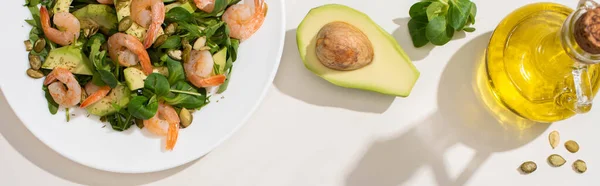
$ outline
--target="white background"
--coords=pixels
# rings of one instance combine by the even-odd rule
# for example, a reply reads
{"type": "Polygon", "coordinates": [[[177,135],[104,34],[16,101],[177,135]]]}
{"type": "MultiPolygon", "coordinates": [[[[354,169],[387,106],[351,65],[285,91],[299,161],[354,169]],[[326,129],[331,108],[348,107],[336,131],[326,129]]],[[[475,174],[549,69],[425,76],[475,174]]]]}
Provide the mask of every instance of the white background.
{"type": "MultiPolygon", "coordinates": [[[[493,185],[599,185],[600,146],[596,145],[600,140],[599,130],[600,109],[593,109],[590,113],[552,124],[535,124],[526,129],[517,130],[515,124],[528,125],[524,121],[498,122],[482,103],[474,86],[474,74],[492,31],[502,18],[513,10],[532,1],[511,0],[499,1],[476,1],[479,10],[475,33],[458,34],[453,41],[442,47],[427,46],[418,50],[413,47],[406,27],[409,8],[416,0],[378,1],[379,6],[373,6],[374,1],[288,0],[287,5],[287,28],[285,49],[277,76],[264,101],[249,121],[231,138],[205,157],[174,169],[149,174],[119,174],[100,171],[79,165],[57,154],[38,140],[28,131],[11,110],[3,96],[0,101],[0,185],[228,185],[286,185],[381,186],[404,185],[482,186],[493,185]],[[303,65],[296,48],[295,29],[310,8],[333,2],[348,5],[364,12],[395,37],[420,70],[421,76],[409,98],[397,98],[364,91],[336,87],[310,73],[303,65]],[[575,139],[582,147],[579,153],[570,154],[561,146],[554,150],[549,147],[547,135],[551,130],[559,130],[562,140],[575,139]],[[569,161],[562,168],[552,168],[543,160],[552,153],[562,154],[569,161]],[[529,175],[522,175],[517,170],[518,166],[527,159],[538,162],[538,171],[529,175]],[[588,173],[576,174],[569,165],[577,159],[584,159],[589,165],[588,173]]],[[[576,0],[563,0],[559,2],[575,8],[576,0]]]]}

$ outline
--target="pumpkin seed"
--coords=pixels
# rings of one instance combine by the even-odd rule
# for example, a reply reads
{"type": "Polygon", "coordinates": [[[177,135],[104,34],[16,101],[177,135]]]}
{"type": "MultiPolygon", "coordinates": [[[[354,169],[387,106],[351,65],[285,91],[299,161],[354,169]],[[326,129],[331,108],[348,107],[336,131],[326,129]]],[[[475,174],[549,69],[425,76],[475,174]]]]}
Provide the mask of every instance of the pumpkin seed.
{"type": "Polygon", "coordinates": [[[565,143],[565,147],[569,152],[574,153],[578,152],[579,151],[579,147],[578,143],[572,140],[570,140],[565,143]]]}
{"type": "Polygon", "coordinates": [[[549,135],[549,140],[550,144],[553,149],[558,146],[558,145],[560,142],[560,137],[558,131],[552,131],[549,135]]]}
{"type": "Polygon", "coordinates": [[[583,173],[587,171],[587,167],[585,162],[582,160],[578,160],[580,159],[576,160],[573,164],[573,168],[579,173],[583,173]]]}
{"type": "Polygon", "coordinates": [[[35,70],[39,70],[41,68],[41,64],[42,65],[40,56],[30,53],[28,57],[29,59],[29,63],[32,69],[35,70]]]}
{"type": "Polygon", "coordinates": [[[522,163],[520,167],[521,171],[528,174],[534,172],[537,168],[537,166],[535,162],[531,161],[527,161],[527,162],[522,163]]]}
{"type": "Polygon", "coordinates": [[[81,91],[81,99],[82,101],[86,99],[87,98],[87,94],[86,91],[81,91]]]}
{"type": "Polygon", "coordinates": [[[42,51],[45,47],[46,46],[46,42],[45,39],[41,38],[39,39],[35,42],[33,50],[37,53],[43,52],[42,51]]]}
{"type": "Polygon", "coordinates": [[[32,78],[37,79],[44,77],[44,74],[39,70],[31,69],[31,68],[26,71],[26,72],[28,76],[32,78]]]}
{"type": "Polygon", "coordinates": [[[189,111],[186,108],[182,108],[179,114],[179,116],[181,121],[181,125],[185,128],[191,125],[192,121],[193,121],[193,117],[189,111]]]}
{"type": "Polygon", "coordinates": [[[165,29],[165,34],[170,35],[174,34],[176,31],[178,25],[176,24],[178,23],[172,23],[168,25],[165,29]]]}
{"type": "Polygon", "coordinates": [[[551,155],[547,158],[549,163],[553,166],[555,167],[559,167],[565,164],[566,162],[566,160],[561,156],[557,154],[553,154],[551,155]]]}
{"type": "Polygon", "coordinates": [[[154,45],[156,47],[158,47],[164,44],[168,38],[168,35],[166,34],[162,34],[164,35],[159,36],[155,42],[154,45]]]}
{"type": "Polygon", "coordinates": [[[30,40],[25,40],[24,42],[26,50],[26,51],[30,52],[29,51],[33,50],[33,45],[30,40]]]}
{"type": "Polygon", "coordinates": [[[141,129],[144,128],[143,120],[139,119],[135,119],[135,124],[136,122],[137,127],[141,129]]]}
{"type": "Polygon", "coordinates": [[[118,28],[119,32],[124,32],[126,31],[132,26],[133,22],[130,16],[126,16],[128,17],[124,17],[119,23],[118,28]]]}

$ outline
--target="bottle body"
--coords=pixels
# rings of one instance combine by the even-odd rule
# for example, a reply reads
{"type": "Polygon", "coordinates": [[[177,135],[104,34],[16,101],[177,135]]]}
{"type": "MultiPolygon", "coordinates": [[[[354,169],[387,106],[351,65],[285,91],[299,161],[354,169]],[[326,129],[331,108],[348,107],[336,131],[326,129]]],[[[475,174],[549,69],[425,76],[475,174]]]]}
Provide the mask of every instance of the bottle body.
{"type": "Polygon", "coordinates": [[[486,66],[488,81],[494,95],[498,101],[517,114],[527,119],[539,122],[552,122],[566,119],[578,113],[584,113],[591,109],[591,99],[598,89],[600,71],[597,64],[588,64],[582,65],[570,55],[569,51],[565,49],[564,37],[565,33],[564,26],[573,10],[563,5],[552,3],[534,3],[520,8],[507,16],[499,25],[494,32],[486,52],[486,66]],[[588,96],[590,105],[575,105],[582,91],[588,96]],[[580,68],[579,72],[576,68],[580,68]]]}

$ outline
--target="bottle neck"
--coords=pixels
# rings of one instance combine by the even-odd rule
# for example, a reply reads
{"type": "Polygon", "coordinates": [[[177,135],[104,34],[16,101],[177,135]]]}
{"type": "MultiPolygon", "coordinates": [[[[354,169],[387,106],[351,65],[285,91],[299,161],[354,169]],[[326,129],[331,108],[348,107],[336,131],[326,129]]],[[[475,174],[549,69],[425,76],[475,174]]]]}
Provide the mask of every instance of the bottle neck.
{"type": "Polygon", "coordinates": [[[593,64],[600,63],[600,54],[596,54],[590,53],[583,49],[583,47],[579,45],[578,40],[585,39],[583,35],[577,35],[576,30],[576,26],[579,22],[582,17],[587,11],[589,9],[596,5],[593,1],[588,1],[582,0],[580,4],[579,8],[574,11],[565,21],[560,32],[560,36],[561,43],[566,54],[568,55],[580,65],[589,64],[593,64]],[[593,4],[589,3],[592,2],[593,4]]]}

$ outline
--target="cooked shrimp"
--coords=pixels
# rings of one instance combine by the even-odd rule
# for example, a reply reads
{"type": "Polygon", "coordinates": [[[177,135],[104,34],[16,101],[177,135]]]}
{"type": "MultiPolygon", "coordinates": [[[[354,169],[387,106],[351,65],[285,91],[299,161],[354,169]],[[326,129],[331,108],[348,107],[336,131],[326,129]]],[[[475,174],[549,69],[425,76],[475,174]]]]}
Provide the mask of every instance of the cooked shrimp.
{"type": "Polygon", "coordinates": [[[85,85],[85,89],[87,93],[89,96],[81,103],[80,108],[84,108],[98,101],[107,96],[111,89],[110,87],[106,85],[101,87],[100,87],[96,85],[90,81],[85,85]]]}
{"type": "Polygon", "coordinates": [[[118,62],[122,65],[127,67],[135,65],[139,62],[145,74],[148,75],[152,73],[153,68],[151,63],[150,58],[146,50],[142,44],[138,39],[133,36],[127,34],[121,33],[115,33],[109,38],[108,42],[109,54],[112,60],[118,62]]]}
{"type": "Polygon", "coordinates": [[[98,0],[96,1],[102,4],[110,5],[114,3],[113,0],[98,0]]]}
{"type": "Polygon", "coordinates": [[[178,136],[180,121],[179,117],[177,113],[174,108],[169,105],[160,102],[157,114],[153,117],[147,120],[144,120],[144,127],[148,129],[151,132],[157,135],[162,136],[166,136],[167,140],[166,147],[167,150],[172,150],[176,143],[178,136]],[[168,127],[165,131],[164,122],[168,123],[168,127]]]}
{"type": "Polygon", "coordinates": [[[70,71],[64,68],[56,67],[46,78],[43,84],[48,86],[48,90],[54,101],[60,105],[65,107],[69,107],[74,106],[81,101],[81,87],[78,82],[70,71]]]}
{"type": "Polygon", "coordinates": [[[55,13],[53,20],[54,24],[59,28],[57,29],[51,27],[50,18],[48,11],[45,6],[42,6],[40,10],[40,19],[42,28],[45,36],[51,41],[60,45],[64,46],[72,44],[73,42],[77,40],[80,34],[80,30],[81,26],[79,20],[73,15],[67,12],[63,12],[55,13]]]}
{"type": "Polygon", "coordinates": [[[138,24],[148,29],[147,32],[146,37],[144,40],[144,47],[149,48],[153,43],[156,37],[158,37],[158,33],[165,18],[165,8],[164,4],[162,0],[133,0],[131,3],[131,18],[138,24]]]}
{"type": "Polygon", "coordinates": [[[262,0],[254,0],[254,6],[248,3],[248,0],[246,0],[244,4],[238,4],[230,6],[225,12],[222,17],[222,18],[227,24],[230,30],[230,37],[242,40],[246,40],[256,32],[262,25],[265,19],[267,11],[267,4],[262,0]]]}
{"type": "Polygon", "coordinates": [[[194,0],[195,3],[197,7],[198,8],[203,11],[205,12],[210,13],[214,10],[214,6],[215,0],[194,0]]]}
{"type": "Polygon", "coordinates": [[[184,70],[187,78],[191,83],[197,87],[204,87],[217,86],[225,82],[226,76],[222,75],[211,76],[213,71],[214,62],[212,56],[208,50],[202,50],[200,51],[196,50],[192,50],[188,61],[184,63],[184,70]]]}

